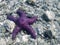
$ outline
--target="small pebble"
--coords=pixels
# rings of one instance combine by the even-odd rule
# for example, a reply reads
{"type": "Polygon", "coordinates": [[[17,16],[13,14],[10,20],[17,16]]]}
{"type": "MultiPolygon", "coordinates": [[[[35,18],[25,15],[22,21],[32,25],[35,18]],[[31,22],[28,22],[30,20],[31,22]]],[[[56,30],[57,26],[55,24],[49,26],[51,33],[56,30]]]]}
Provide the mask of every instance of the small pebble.
{"type": "Polygon", "coordinates": [[[24,35],[22,38],[22,39],[24,42],[28,42],[28,35],[24,35]]]}
{"type": "Polygon", "coordinates": [[[6,39],[7,45],[9,45],[13,43],[13,40],[9,37],[7,38],[6,39]]]}
{"type": "Polygon", "coordinates": [[[27,0],[26,3],[31,6],[34,7],[32,6],[38,7],[40,7],[35,4],[36,0],[27,0]]]}
{"type": "Polygon", "coordinates": [[[0,33],[5,33],[6,31],[6,30],[3,25],[1,26],[0,27],[0,33]]]}
{"type": "Polygon", "coordinates": [[[51,31],[49,30],[47,30],[43,33],[44,37],[44,38],[49,39],[53,39],[53,35],[51,31]]]}
{"type": "Polygon", "coordinates": [[[36,0],[26,0],[29,2],[36,2],[36,0]]]}
{"type": "Polygon", "coordinates": [[[0,22],[2,22],[6,19],[4,15],[2,15],[4,16],[0,15],[0,22]]]}
{"type": "Polygon", "coordinates": [[[0,45],[6,45],[6,43],[5,39],[1,38],[0,39],[0,45]]]}
{"type": "Polygon", "coordinates": [[[17,36],[16,41],[16,42],[20,42],[20,40],[17,36]]]}
{"type": "Polygon", "coordinates": [[[60,9],[60,2],[59,2],[57,7],[58,9],[59,11],[60,9]]]}
{"type": "Polygon", "coordinates": [[[47,22],[51,21],[55,19],[55,13],[51,11],[47,11],[40,17],[43,17],[41,18],[47,22]]]}
{"type": "Polygon", "coordinates": [[[44,21],[49,22],[50,21],[46,14],[43,14],[41,17],[44,21]]]}

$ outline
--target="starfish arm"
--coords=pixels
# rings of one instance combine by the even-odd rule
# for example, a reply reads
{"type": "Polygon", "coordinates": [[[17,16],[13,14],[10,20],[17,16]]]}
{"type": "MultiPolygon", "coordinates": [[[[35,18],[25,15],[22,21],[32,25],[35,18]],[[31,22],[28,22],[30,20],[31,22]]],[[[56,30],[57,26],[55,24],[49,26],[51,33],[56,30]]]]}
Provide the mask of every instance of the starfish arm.
{"type": "Polygon", "coordinates": [[[31,18],[28,18],[28,22],[29,24],[33,24],[37,19],[37,16],[35,16],[31,18]]]}
{"type": "Polygon", "coordinates": [[[8,19],[15,22],[17,19],[18,18],[16,18],[11,15],[7,15],[7,19],[8,19]]]}
{"type": "Polygon", "coordinates": [[[32,38],[36,39],[36,33],[31,26],[27,25],[24,25],[24,29],[26,30],[28,34],[30,34],[32,38]]]}
{"type": "Polygon", "coordinates": [[[20,9],[18,9],[16,13],[20,16],[25,17],[26,17],[26,15],[24,11],[20,9]]]}
{"type": "Polygon", "coordinates": [[[16,25],[12,33],[12,37],[13,41],[16,37],[16,35],[19,34],[17,33],[21,31],[21,28],[17,26],[16,25]]]}

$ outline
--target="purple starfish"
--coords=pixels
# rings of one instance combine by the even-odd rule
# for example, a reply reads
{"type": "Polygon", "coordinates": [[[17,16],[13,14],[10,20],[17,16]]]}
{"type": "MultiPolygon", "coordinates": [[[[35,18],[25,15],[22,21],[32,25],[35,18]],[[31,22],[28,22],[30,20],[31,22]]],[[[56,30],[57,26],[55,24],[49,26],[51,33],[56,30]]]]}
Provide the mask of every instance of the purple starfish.
{"type": "Polygon", "coordinates": [[[15,39],[17,34],[19,33],[17,32],[19,32],[23,29],[24,31],[25,29],[27,33],[31,35],[32,38],[36,39],[36,34],[34,30],[30,25],[34,23],[36,21],[37,17],[38,16],[36,16],[29,18],[28,18],[23,10],[18,9],[16,13],[19,15],[19,18],[14,17],[11,15],[7,15],[7,19],[8,19],[15,22],[16,25],[12,33],[12,39],[15,39]]]}

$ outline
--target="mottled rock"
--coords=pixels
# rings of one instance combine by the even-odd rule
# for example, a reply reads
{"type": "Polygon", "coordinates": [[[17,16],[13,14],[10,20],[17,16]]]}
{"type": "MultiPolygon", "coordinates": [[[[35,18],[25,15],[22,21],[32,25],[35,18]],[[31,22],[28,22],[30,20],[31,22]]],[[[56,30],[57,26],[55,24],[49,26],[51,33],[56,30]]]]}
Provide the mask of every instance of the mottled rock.
{"type": "Polygon", "coordinates": [[[42,15],[42,19],[46,21],[47,22],[48,22],[55,19],[55,13],[51,11],[47,11],[42,15]]]}
{"type": "Polygon", "coordinates": [[[47,18],[48,17],[50,20],[54,20],[55,16],[55,13],[51,11],[46,11],[47,18]]]}

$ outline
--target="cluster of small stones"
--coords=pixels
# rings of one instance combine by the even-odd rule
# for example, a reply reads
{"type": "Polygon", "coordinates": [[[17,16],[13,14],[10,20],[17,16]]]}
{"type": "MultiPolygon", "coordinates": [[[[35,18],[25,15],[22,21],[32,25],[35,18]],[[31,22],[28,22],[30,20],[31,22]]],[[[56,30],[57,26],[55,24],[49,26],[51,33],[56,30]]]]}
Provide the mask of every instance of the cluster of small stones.
{"type": "MultiPolygon", "coordinates": [[[[59,38],[60,34],[60,1],[59,0],[28,0],[28,1],[32,2],[33,1],[35,4],[36,5],[39,7],[33,6],[32,6],[26,3],[27,0],[4,0],[0,0],[0,45],[60,45],[59,42],[60,44],[60,36],[59,38]],[[18,8],[24,9],[26,11],[26,15],[29,16],[34,16],[32,15],[38,16],[38,21],[35,22],[32,26],[36,32],[37,36],[37,38],[35,40],[29,37],[31,36],[24,33],[23,32],[23,31],[17,35],[16,40],[13,41],[11,38],[11,34],[13,30],[15,25],[14,22],[11,21],[6,19],[6,13],[14,13],[15,14],[15,13],[18,8]],[[57,39],[56,40],[54,39],[52,39],[49,43],[47,39],[47,42],[45,39],[41,38],[40,34],[41,34],[46,30],[51,30],[53,34],[57,39]],[[47,21],[45,18],[45,21],[42,17],[42,16],[47,18],[47,21]],[[5,31],[8,30],[8,32],[5,31]]],[[[13,15],[15,16],[17,15],[13,15]]]]}

